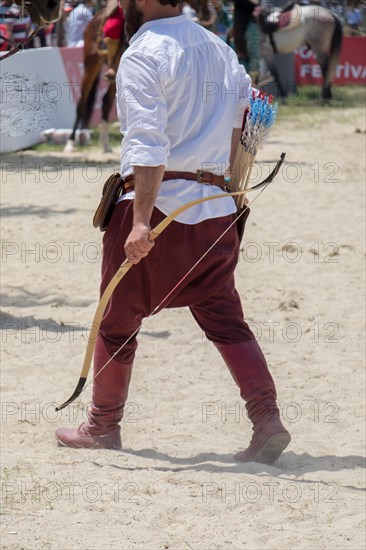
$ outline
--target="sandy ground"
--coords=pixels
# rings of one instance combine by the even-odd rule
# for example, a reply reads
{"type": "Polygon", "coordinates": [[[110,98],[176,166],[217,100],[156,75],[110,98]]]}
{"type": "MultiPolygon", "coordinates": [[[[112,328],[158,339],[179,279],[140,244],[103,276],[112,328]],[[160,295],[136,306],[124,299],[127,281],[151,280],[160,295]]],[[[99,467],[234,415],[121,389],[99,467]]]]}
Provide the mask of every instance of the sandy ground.
{"type": "Polygon", "coordinates": [[[166,311],[143,326],[123,430],[124,452],[57,449],[53,434],[55,427],[79,425],[90,397],[90,385],[77,403],[57,414],[53,407],[70,396],[78,379],[86,343],[86,334],[97,304],[99,279],[101,234],[90,225],[103,181],[118,165],[118,151],[104,157],[97,151],[70,156],[25,152],[4,157],[2,177],[2,459],[2,503],[1,542],[4,549],[176,550],[293,549],[364,549],[365,477],[364,442],[364,240],[365,112],[360,109],[332,111],[319,109],[318,114],[305,114],[283,120],[274,129],[271,141],[258,158],[263,177],[282,151],[287,151],[287,164],[275,183],[255,200],[237,271],[237,283],[248,320],[259,338],[277,384],[280,408],[294,440],[275,466],[234,463],[233,454],[247,445],[252,432],[235,385],[218,355],[185,310],[166,311]]]}

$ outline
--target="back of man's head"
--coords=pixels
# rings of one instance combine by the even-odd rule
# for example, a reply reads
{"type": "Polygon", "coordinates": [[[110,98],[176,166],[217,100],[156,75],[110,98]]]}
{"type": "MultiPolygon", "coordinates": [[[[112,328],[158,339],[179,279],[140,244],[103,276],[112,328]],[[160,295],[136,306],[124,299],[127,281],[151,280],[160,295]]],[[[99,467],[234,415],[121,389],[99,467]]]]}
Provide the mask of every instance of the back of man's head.
{"type": "Polygon", "coordinates": [[[164,6],[171,5],[169,6],[176,7],[180,2],[180,0],[158,0],[159,3],[164,6]]]}

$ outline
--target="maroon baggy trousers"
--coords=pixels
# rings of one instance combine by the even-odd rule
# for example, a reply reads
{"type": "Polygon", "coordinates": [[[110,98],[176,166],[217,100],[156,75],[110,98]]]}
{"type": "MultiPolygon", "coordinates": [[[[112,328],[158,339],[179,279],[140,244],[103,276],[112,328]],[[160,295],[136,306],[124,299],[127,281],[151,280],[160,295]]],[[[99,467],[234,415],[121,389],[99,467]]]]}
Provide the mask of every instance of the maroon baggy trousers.
{"type": "MultiPolygon", "coordinates": [[[[147,256],[131,268],[114,291],[105,312],[101,325],[99,338],[101,338],[109,355],[113,355],[128,338],[140,327],[142,320],[150,314],[172,290],[183,277],[228,227],[234,219],[233,215],[203,221],[194,225],[188,225],[173,221],[155,241],[155,245],[147,256]]],[[[193,316],[210,341],[223,344],[234,344],[251,340],[255,338],[244,319],[239,295],[235,289],[234,270],[238,260],[239,241],[235,224],[175,290],[163,304],[161,308],[189,307],[193,316]]],[[[117,204],[111,220],[103,238],[103,250],[101,294],[125,259],[124,244],[132,228],[133,214],[133,200],[124,200],[117,204]]],[[[113,359],[121,363],[128,363],[132,361],[137,346],[136,337],[133,337],[113,359]]],[[[151,220],[152,229],[166,217],[155,207],[151,220]]]]}

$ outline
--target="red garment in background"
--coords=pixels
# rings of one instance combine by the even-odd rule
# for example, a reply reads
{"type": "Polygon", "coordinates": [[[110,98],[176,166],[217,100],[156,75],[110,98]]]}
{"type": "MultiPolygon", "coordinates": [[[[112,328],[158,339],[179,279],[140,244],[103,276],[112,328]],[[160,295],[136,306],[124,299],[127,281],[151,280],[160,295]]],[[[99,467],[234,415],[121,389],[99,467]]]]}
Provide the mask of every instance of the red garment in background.
{"type": "Polygon", "coordinates": [[[118,6],[112,14],[107,20],[103,27],[104,36],[115,40],[119,40],[123,37],[125,16],[124,18],[123,10],[118,6]]]}
{"type": "Polygon", "coordinates": [[[10,38],[9,37],[9,32],[6,24],[2,23],[0,23],[0,52],[5,51],[9,48],[8,47],[9,44],[6,39],[10,38]]]}

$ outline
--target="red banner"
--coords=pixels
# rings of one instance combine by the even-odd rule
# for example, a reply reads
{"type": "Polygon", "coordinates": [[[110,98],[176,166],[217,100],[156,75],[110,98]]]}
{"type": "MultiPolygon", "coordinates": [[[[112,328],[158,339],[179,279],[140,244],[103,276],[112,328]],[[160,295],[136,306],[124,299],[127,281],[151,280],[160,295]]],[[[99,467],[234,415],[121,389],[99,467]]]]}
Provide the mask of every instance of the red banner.
{"type": "MultiPolygon", "coordinates": [[[[366,37],[343,37],[341,55],[337,67],[334,84],[338,85],[357,84],[365,84],[366,78],[366,37]]],[[[295,54],[295,72],[296,84],[300,85],[309,84],[321,84],[322,80],[321,68],[318,64],[315,56],[312,51],[305,46],[295,54]]]]}

